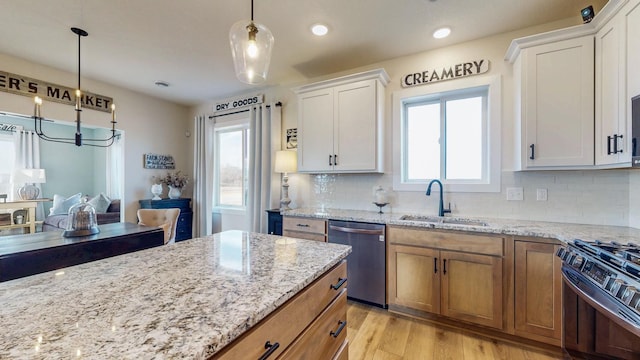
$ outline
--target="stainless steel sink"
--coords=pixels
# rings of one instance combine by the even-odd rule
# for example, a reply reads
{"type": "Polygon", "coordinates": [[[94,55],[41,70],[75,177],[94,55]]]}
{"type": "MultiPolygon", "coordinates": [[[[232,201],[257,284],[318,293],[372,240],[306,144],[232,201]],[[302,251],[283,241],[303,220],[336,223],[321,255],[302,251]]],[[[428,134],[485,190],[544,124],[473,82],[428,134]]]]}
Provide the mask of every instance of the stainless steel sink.
{"type": "Polygon", "coordinates": [[[457,218],[453,218],[434,216],[405,215],[400,217],[400,220],[415,221],[433,223],[449,224],[471,226],[488,226],[487,222],[471,219],[457,218]]]}

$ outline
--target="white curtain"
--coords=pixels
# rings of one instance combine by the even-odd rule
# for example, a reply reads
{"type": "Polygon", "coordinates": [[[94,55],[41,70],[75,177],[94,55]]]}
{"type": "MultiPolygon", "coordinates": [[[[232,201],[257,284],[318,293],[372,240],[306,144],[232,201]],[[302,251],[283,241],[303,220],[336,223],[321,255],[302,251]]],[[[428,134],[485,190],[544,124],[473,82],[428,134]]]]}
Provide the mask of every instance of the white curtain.
{"type": "MultiPolygon", "coordinates": [[[[32,131],[19,130],[14,133],[15,155],[15,163],[14,167],[17,169],[40,169],[40,140],[36,133],[32,131]]],[[[40,220],[44,219],[44,212],[42,204],[40,202],[36,209],[36,220],[40,220]]],[[[41,192],[41,188],[40,184],[33,184],[38,188],[41,192]]],[[[14,184],[14,186],[22,186],[25,184],[14,184]]]]}
{"type": "Polygon", "coordinates": [[[208,119],[206,115],[200,115],[195,117],[194,122],[194,152],[193,195],[192,204],[194,221],[193,222],[193,237],[199,237],[212,234],[213,222],[212,216],[213,204],[213,166],[212,162],[207,160],[214,159],[213,154],[215,136],[213,134],[213,121],[208,119]]]}
{"type": "Polygon", "coordinates": [[[124,202],[123,196],[124,166],[124,143],[123,134],[118,134],[114,140],[113,144],[107,149],[106,156],[106,187],[107,195],[112,199],[120,199],[123,204],[124,202]]]}
{"type": "Polygon", "coordinates": [[[248,201],[247,212],[248,230],[255,232],[267,233],[267,221],[266,210],[272,208],[274,204],[273,195],[277,195],[272,190],[272,185],[278,182],[279,177],[273,172],[273,160],[275,156],[275,151],[280,149],[281,137],[281,108],[272,102],[269,107],[264,104],[259,107],[250,109],[250,138],[248,186],[248,201]]]}

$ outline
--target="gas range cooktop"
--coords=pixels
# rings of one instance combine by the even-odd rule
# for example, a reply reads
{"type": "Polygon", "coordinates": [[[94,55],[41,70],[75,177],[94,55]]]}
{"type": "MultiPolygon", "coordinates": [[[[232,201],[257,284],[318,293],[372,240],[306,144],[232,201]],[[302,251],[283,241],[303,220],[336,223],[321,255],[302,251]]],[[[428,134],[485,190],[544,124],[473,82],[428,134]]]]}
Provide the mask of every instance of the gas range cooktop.
{"type": "Polygon", "coordinates": [[[566,279],[582,290],[594,301],[607,308],[614,307],[611,311],[629,320],[636,328],[640,329],[640,247],[634,244],[621,244],[614,242],[606,243],[598,241],[592,242],[583,241],[578,239],[559,249],[557,254],[563,261],[563,273],[566,279]]]}

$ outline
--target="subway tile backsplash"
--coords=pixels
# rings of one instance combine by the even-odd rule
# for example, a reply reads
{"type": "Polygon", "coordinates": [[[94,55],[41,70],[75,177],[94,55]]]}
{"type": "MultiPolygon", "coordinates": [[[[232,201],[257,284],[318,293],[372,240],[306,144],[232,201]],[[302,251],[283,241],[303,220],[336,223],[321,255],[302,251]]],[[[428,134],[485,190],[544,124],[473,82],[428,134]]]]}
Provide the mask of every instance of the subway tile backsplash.
{"type": "MultiPolygon", "coordinates": [[[[445,208],[451,202],[452,216],[489,217],[591,224],[640,227],[640,170],[626,169],[622,170],[503,172],[500,193],[444,193],[445,208]],[[506,201],[506,191],[507,187],[522,187],[524,191],[524,201],[506,201]],[[536,192],[538,188],[547,190],[547,201],[536,201],[536,192]]],[[[392,191],[392,174],[331,174],[315,175],[295,174],[293,181],[296,191],[292,195],[294,206],[299,207],[334,208],[361,210],[378,210],[373,203],[373,188],[380,184],[389,193],[390,203],[384,210],[396,213],[412,213],[437,214],[438,204],[438,195],[427,197],[424,193],[392,191]]]]}

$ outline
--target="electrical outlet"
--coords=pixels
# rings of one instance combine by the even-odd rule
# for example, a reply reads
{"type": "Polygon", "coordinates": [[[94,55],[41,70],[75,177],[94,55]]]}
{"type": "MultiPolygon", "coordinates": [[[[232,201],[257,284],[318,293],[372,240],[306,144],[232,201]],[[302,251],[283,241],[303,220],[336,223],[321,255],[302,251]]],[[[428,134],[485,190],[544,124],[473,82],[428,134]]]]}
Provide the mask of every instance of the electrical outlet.
{"type": "Polygon", "coordinates": [[[522,201],[523,199],[523,188],[521,187],[515,187],[511,188],[507,188],[507,200],[510,201],[522,201]]]}
{"type": "Polygon", "coordinates": [[[536,195],[536,199],[539,201],[547,201],[547,189],[537,189],[536,195]]]}

